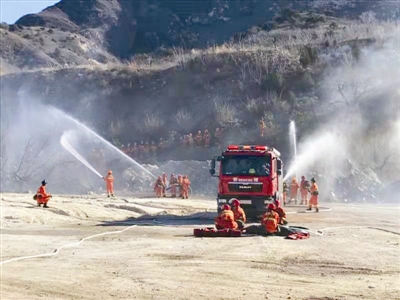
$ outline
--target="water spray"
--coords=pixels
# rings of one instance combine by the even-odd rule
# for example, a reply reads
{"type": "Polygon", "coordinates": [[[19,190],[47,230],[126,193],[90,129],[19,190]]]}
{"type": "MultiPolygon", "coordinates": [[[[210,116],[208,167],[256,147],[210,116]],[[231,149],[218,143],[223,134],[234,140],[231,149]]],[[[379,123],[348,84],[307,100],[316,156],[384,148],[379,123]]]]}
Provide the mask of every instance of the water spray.
{"type": "MultiPolygon", "coordinates": [[[[296,178],[298,178],[297,169],[297,146],[296,129],[295,122],[292,120],[289,125],[289,133],[290,143],[293,150],[293,161],[294,171],[293,171],[296,178]]],[[[291,172],[288,172],[284,179],[285,181],[291,176],[291,172]]]]}
{"type": "Polygon", "coordinates": [[[84,128],[84,129],[92,134],[98,138],[120,154],[132,163],[140,168],[148,174],[154,178],[158,178],[155,175],[141,165],[119,149],[108,141],[106,140],[88,127],[75,119],[64,112],[52,106],[51,107],[51,108],[58,112],[63,114],[66,117],[75,123],[84,128]]]}
{"type": "Polygon", "coordinates": [[[71,146],[67,140],[66,136],[71,133],[68,131],[63,134],[60,140],[61,145],[74,156],[81,162],[89,169],[102,179],[104,177],[95,169],[71,146]]]}

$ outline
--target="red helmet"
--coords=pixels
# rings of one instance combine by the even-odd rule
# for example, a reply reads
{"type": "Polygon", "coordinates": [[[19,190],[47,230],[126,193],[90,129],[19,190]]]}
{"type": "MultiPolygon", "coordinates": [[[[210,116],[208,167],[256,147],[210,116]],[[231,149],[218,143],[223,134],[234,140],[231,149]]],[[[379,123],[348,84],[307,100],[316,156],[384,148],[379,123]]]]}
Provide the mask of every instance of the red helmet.
{"type": "Polygon", "coordinates": [[[305,176],[301,176],[302,179],[305,179],[305,176]]]}
{"type": "Polygon", "coordinates": [[[230,206],[228,204],[224,204],[222,207],[222,210],[230,210],[230,206]]]}
{"type": "Polygon", "coordinates": [[[232,199],[231,202],[233,206],[240,206],[240,201],[237,199],[232,199]]]}
{"type": "Polygon", "coordinates": [[[267,209],[271,210],[275,210],[276,208],[276,207],[273,203],[269,203],[267,206],[267,209]]]}
{"type": "Polygon", "coordinates": [[[109,169],[108,174],[112,174],[112,170],[110,170],[109,169]]]}

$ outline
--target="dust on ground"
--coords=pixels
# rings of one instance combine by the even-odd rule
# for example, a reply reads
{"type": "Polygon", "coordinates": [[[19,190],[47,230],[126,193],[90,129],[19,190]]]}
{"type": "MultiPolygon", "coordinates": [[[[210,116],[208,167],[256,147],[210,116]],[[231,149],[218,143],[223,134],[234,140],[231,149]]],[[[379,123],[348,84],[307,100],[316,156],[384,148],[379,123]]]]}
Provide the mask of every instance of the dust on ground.
{"type": "Polygon", "coordinates": [[[308,227],[312,231],[310,239],[294,241],[278,237],[198,238],[192,237],[193,229],[212,225],[216,210],[215,200],[155,198],[139,199],[126,197],[111,199],[97,195],[73,196],[54,196],[49,203],[50,209],[37,208],[30,194],[3,194],[1,203],[2,261],[17,257],[51,253],[58,248],[98,233],[128,229],[121,233],[100,236],[87,240],[76,246],[62,249],[57,255],[11,262],[2,265],[1,299],[235,299],[303,299],[307,300],[360,299],[400,299],[400,206],[390,205],[342,205],[324,204],[333,210],[318,213],[304,213],[304,207],[287,207],[290,224],[308,227]]]}

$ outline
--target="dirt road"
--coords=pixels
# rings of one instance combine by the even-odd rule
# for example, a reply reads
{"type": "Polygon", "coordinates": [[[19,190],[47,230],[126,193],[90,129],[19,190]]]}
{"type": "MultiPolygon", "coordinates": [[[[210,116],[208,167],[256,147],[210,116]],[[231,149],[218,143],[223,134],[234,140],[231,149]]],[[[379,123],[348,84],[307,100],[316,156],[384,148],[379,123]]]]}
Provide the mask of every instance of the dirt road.
{"type": "Polygon", "coordinates": [[[210,225],[215,214],[215,202],[211,200],[137,199],[129,198],[110,200],[96,196],[57,196],[51,199],[49,210],[35,207],[32,195],[3,194],[1,219],[2,237],[1,262],[24,256],[52,253],[55,249],[67,244],[78,242],[81,238],[104,232],[126,230],[122,233],[98,236],[71,247],[61,249],[56,255],[10,262],[1,265],[1,299],[164,299],[305,299],[309,300],[358,299],[400,299],[400,207],[384,205],[325,205],[333,208],[331,212],[304,213],[304,208],[290,207],[288,217],[291,224],[305,226],[314,232],[309,239],[296,241],[276,237],[196,238],[192,236],[193,228],[210,225]],[[133,218],[147,216],[146,220],[139,223],[133,218]],[[322,235],[315,234],[317,230],[324,230],[322,235]],[[172,216],[182,216],[174,220],[172,216]]]}

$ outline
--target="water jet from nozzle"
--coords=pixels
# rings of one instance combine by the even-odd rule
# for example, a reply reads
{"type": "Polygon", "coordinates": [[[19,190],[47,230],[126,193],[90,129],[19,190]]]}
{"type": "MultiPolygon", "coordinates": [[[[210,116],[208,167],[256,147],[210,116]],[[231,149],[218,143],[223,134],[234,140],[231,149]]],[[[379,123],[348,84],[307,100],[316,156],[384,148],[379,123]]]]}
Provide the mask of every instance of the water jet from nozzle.
{"type": "MultiPolygon", "coordinates": [[[[297,178],[298,178],[297,169],[297,146],[296,129],[295,122],[292,120],[289,125],[289,133],[290,143],[292,151],[292,155],[293,159],[292,162],[292,166],[295,166],[294,172],[294,176],[297,178]]],[[[289,172],[284,179],[285,180],[287,180],[291,175],[289,172]]]]}
{"type": "Polygon", "coordinates": [[[130,162],[137,166],[148,174],[154,178],[158,178],[155,175],[141,165],[119,149],[108,141],[86,126],[64,112],[54,107],[52,107],[53,109],[59,113],[61,113],[76,124],[85,129],[86,131],[100,139],[103,142],[121,155],[130,162]]]}
{"type": "Polygon", "coordinates": [[[61,145],[81,162],[89,169],[102,179],[104,177],[80,155],[70,144],[67,140],[67,135],[70,134],[70,131],[68,131],[63,134],[60,140],[61,145]]]}

